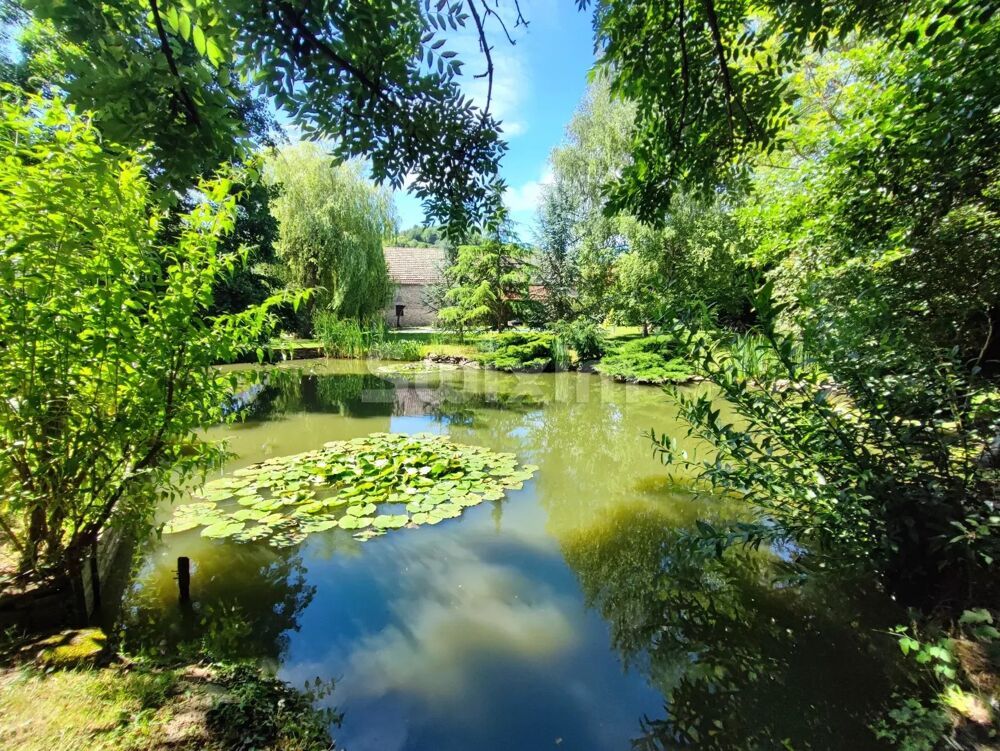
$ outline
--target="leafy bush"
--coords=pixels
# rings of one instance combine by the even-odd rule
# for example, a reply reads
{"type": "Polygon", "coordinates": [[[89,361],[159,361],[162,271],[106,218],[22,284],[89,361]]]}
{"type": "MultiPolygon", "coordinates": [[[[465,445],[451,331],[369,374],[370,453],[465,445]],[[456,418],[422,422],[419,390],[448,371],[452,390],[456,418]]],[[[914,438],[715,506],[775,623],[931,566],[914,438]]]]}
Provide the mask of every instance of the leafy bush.
{"type": "Polygon", "coordinates": [[[372,331],[354,319],[343,319],[336,316],[332,311],[324,310],[314,315],[313,326],[315,335],[321,342],[327,357],[360,358],[366,356],[371,345],[372,337],[372,331]]]}
{"type": "Polygon", "coordinates": [[[604,352],[606,348],[606,342],[602,331],[596,324],[583,320],[579,320],[571,322],[560,322],[552,326],[553,331],[560,340],[568,347],[575,351],[579,360],[587,360],[599,358],[604,352]]]}
{"type": "Polygon", "coordinates": [[[601,373],[620,381],[657,384],[670,383],[683,383],[691,380],[693,376],[691,365],[683,358],[676,356],[679,351],[677,339],[669,335],[659,335],[629,341],[618,346],[613,353],[603,358],[595,368],[601,373]]]}
{"type": "Polygon", "coordinates": [[[278,748],[290,751],[317,751],[334,748],[329,729],[331,724],[339,725],[340,716],[329,708],[317,709],[315,703],[329,694],[333,687],[318,680],[309,688],[300,692],[278,678],[265,675],[256,667],[244,664],[221,668],[218,678],[229,694],[206,714],[209,727],[229,748],[278,748]]]}
{"type": "Polygon", "coordinates": [[[212,289],[240,264],[238,256],[220,251],[220,237],[232,230],[236,199],[226,179],[203,183],[198,189],[204,199],[177,220],[165,244],[163,220],[137,155],[105,145],[95,128],[56,100],[28,98],[23,103],[0,101],[0,261],[0,343],[0,388],[6,408],[0,412],[0,540],[18,551],[22,572],[78,570],[83,554],[108,523],[139,533],[150,524],[156,504],[180,489],[190,475],[215,464],[224,454],[222,447],[197,439],[199,429],[224,419],[223,406],[237,378],[213,367],[255,350],[274,322],[268,308],[286,300],[280,296],[241,313],[211,317],[212,289]]]}
{"type": "MultiPolygon", "coordinates": [[[[710,463],[691,466],[715,487],[740,494],[757,514],[753,522],[730,530],[702,530],[724,547],[739,541],[761,544],[794,541],[826,567],[846,567],[876,574],[899,599],[916,607],[942,600],[965,605],[971,593],[980,598],[996,590],[996,567],[1000,559],[1000,521],[996,472],[989,464],[989,448],[1000,426],[1000,414],[988,386],[967,373],[954,351],[941,352],[934,361],[912,363],[911,371],[886,377],[877,374],[881,365],[863,360],[836,363],[837,392],[831,390],[827,373],[804,355],[802,343],[774,330],[772,323],[780,306],[771,306],[769,286],[755,303],[763,322],[758,347],[765,350],[762,356],[728,350],[691,338],[691,357],[710,378],[738,416],[738,423],[727,422],[709,396],[680,397],[681,416],[691,424],[691,432],[714,444],[718,456],[710,463]]],[[[690,465],[668,437],[659,440],[667,460],[690,465]]]]}
{"type": "Polygon", "coordinates": [[[314,316],[313,326],[317,337],[322,343],[325,352],[328,357],[349,358],[373,358],[414,361],[422,359],[424,351],[420,340],[395,336],[389,333],[381,321],[367,325],[354,319],[341,319],[330,311],[322,311],[314,316]]]}
{"type": "Polygon", "coordinates": [[[500,370],[511,371],[529,370],[534,371],[546,370],[554,364],[554,344],[555,338],[551,333],[529,332],[509,332],[481,338],[477,345],[478,349],[486,351],[477,359],[500,370]]]}

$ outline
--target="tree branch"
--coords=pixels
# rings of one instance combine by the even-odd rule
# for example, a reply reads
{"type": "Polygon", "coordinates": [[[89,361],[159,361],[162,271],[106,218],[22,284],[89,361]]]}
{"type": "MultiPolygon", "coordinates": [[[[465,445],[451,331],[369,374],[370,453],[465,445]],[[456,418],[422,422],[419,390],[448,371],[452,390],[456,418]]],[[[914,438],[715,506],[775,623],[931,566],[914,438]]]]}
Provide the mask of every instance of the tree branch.
{"type": "Polygon", "coordinates": [[[476,8],[476,4],[475,0],[466,0],[469,7],[478,31],[480,47],[484,54],[487,64],[487,69],[485,73],[475,77],[487,77],[488,81],[487,101],[482,113],[482,120],[484,120],[488,114],[491,106],[494,75],[494,66],[491,54],[491,49],[487,40],[482,20],[476,8]]]}
{"type": "Polygon", "coordinates": [[[716,56],[720,66],[721,77],[726,98],[726,106],[730,132],[732,136],[735,131],[732,104],[735,99],[735,94],[726,57],[726,52],[723,43],[713,0],[703,0],[703,5],[714,43],[716,56]]]}
{"type": "Polygon", "coordinates": [[[191,123],[200,127],[201,121],[195,103],[187,90],[181,77],[160,16],[158,6],[158,0],[149,0],[150,7],[157,33],[159,38],[161,50],[165,57],[169,68],[176,80],[180,97],[191,123]]]}
{"type": "Polygon", "coordinates": [[[678,0],[678,23],[679,41],[681,56],[682,96],[678,127],[677,140],[680,145],[683,141],[689,91],[689,64],[685,30],[685,0],[678,0]]]}

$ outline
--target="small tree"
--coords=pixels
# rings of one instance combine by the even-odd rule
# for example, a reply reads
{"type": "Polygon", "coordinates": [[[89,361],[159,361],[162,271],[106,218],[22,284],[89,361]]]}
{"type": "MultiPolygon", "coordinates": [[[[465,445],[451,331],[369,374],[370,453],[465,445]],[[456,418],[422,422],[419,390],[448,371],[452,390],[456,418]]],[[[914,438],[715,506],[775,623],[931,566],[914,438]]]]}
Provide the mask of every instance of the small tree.
{"type": "Polygon", "coordinates": [[[307,309],[301,328],[303,334],[311,334],[313,310],[328,309],[340,318],[367,319],[376,316],[387,303],[392,291],[382,249],[384,240],[392,235],[394,224],[392,199],[387,191],[377,187],[363,176],[358,163],[337,163],[315,144],[303,143],[278,151],[268,163],[269,177],[278,187],[278,194],[271,202],[271,210],[278,223],[277,254],[284,267],[286,282],[294,288],[321,288],[307,309]]]}
{"type": "Polygon", "coordinates": [[[196,430],[219,421],[236,378],[213,367],[253,347],[270,326],[269,308],[284,297],[236,314],[209,317],[214,284],[239,263],[239,255],[219,253],[219,237],[232,228],[235,203],[228,181],[221,179],[199,186],[203,199],[183,218],[170,246],[160,245],[161,224],[141,162],[133,155],[111,156],[93,126],[57,101],[0,102],[0,265],[0,490],[0,542],[17,550],[23,573],[73,573],[103,527],[116,524],[134,531],[147,530],[158,501],[173,496],[192,473],[213,465],[224,455],[221,446],[200,441],[196,430]]]}
{"type": "Polygon", "coordinates": [[[459,247],[456,261],[445,273],[450,286],[445,295],[446,307],[439,311],[438,320],[442,326],[461,332],[471,328],[489,327],[501,332],[529,303],[529,287],[531,267],[529,250],[517,244],[490,240],[481,245],[465,245],[459,247]]]}
{"type": "Polygon", "coordinates": [[[658,319],[663,306],[662,296],[664,284],[656,266],[637,252],[633,251],[619,256],[614,265],[614,280],[611,293],[613,315],[618,322],[628,325],[641,325],[644,337],[648,335],[651,323],[658,319]]]}

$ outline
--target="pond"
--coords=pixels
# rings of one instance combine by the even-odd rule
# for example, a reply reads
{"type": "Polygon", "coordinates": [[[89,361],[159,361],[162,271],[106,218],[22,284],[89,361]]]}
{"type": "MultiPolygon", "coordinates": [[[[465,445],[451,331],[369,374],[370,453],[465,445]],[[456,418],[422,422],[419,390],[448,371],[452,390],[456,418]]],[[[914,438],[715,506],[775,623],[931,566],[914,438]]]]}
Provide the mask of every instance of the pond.
{"type": "Polygon", "coordinates": [[[376,432],[442,434],[457,443],[484,446],[539,466],[536,476],[504,499],[469,508],[458,518],[365,541],[335,527],[288,548],[203,538],[195,529],[152,542],[125,603],[123,634],[130,643],[173,652],[195,643],[217,658],[254,658],[274,665],[281,677],[298,686],[318,678],[336,683],[326,702],[344,715],[336,743],[349,751],[503,751],[510,749],[743,748],[878,749],[869,725],[887,702],[897,670],[892,640],[880,631],[900,617],[874,595],[818,577],[801,578],[781,565],[785,552],[739,553],[722,562],[685,543],[682,534],[700,519],[728,519],[740,511],[734,502],[695,493],[659,463],[646,436],[651,428],[687,440],[670,401],[659,388],[619,385],[586,373],[515,375],[459,368],[407,373],[376,362],[331,361],[307,365],[305,370],[276,369],[241,423],[215,431],[238,456],[225,470],[376,432]],[[192,605],[179,606],[174,575],[178,555],[192,559],[192,605]]]}

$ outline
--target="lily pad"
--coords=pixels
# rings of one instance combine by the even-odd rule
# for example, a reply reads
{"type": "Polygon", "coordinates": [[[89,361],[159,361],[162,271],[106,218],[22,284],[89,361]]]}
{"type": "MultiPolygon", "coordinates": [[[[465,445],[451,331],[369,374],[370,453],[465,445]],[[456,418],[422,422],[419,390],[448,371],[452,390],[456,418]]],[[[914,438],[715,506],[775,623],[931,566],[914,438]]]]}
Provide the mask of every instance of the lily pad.
{"type": "Polygon", "coordinates": [[[395,529],[405,527],[410,518],[406,515],[379,515],[373,519],[373,526],[378,529],[395,529]]]}
{"type": "Polygon", "coordinates": [[[204,528],[201,532],[201,536],[209,538],[225,538],[232,537],[243,531],[244,527],[244,523],[231,520],[224,520],[215,523],[204,528]]]}
{"type": "Polygon", "coordinates": [[[163,526],[163,534],[174,534],[190,530],[202,525],[198,518],[190,517],[174,517],[163,526]]]}
{"type": "Polygon", "coordinates": [[[338,521],[340,528],[351,530],[362,529],[371,525],[373,521],[373,517],[366,517],[344,516],[338,521]]]}
{"type": "Polygon", "coordinates": [[[322,449],[289,456],[268,459],[207,483],[192,503],[178,508],[163,530],[169,534],[202,527],[204,537],[229,538],[245,542],[264,540],[276,547],[298,544],[308,535],[337,527],[357,532],[354,536],[365,541],[402,527],[438,523],[461,516],[464,510],[485,500],[498,501],[532,477],[537,468],[532,465],[519,466],[514,454],[493,452],[486,448],[453,443],[442,436],[427,434],[410,435],[377,433],[365,437],[327,443],[322,449]],[[404,504],[408,513],[397,511],[404,504]]]}

